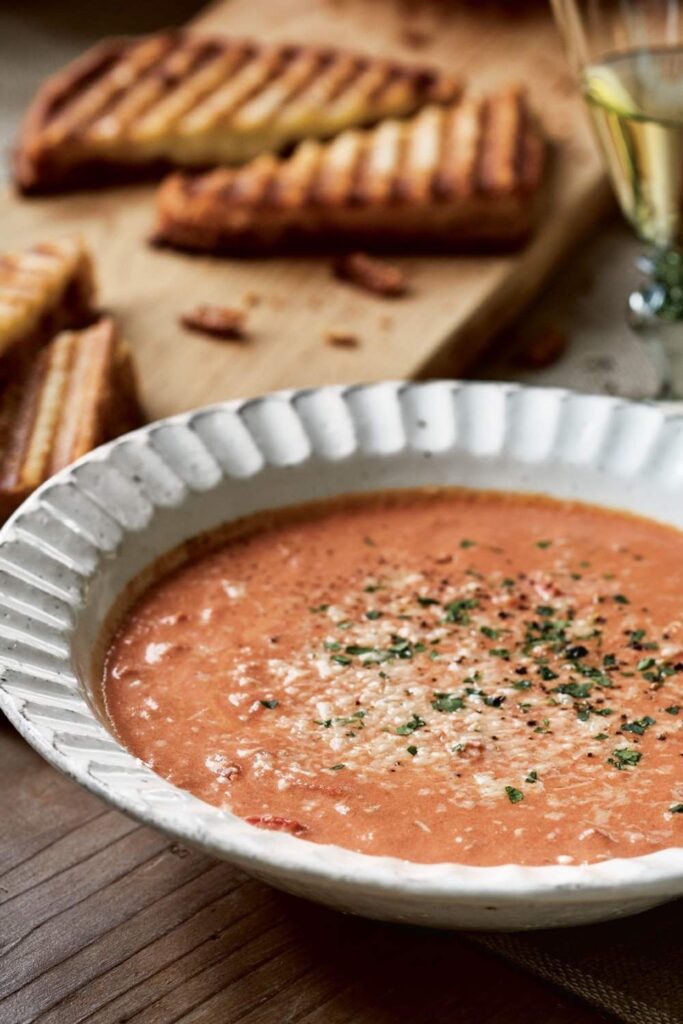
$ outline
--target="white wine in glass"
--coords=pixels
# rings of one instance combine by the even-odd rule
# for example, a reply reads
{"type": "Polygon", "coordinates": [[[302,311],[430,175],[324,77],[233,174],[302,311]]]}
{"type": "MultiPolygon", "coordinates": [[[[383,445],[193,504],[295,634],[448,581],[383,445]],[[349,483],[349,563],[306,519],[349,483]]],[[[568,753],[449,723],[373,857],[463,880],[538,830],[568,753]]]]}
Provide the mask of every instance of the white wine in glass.
{"type": "Polygon", "coordinates": [[[599,63],[586,66],[581,77],[582,88],[619,202],[625,214],[642,239],[661,249],[683,246],[683,47],[628,52],[610,57],[599,63]]]}
{"type": "Polygon", "coordinates": [[[618,202],[639,238],[648,246],[648,255],[638,263],[649,277],[644,286],[630,297],[631,323],[659,348],[659,364],[664,366],[663,392],[671,394],[682,389],[672,374],[672,365],[683,360],[683,260],[683,4],[665,0],[552,0],[557,19],[579,77],[580,85],[618,202]]]}

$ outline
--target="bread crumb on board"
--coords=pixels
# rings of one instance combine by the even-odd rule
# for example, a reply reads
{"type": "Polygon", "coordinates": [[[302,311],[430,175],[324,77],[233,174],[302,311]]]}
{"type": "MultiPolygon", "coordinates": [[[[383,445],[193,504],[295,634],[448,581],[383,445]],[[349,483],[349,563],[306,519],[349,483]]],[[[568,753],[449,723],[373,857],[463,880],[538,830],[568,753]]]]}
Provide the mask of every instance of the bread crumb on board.
{"type": "Polygon", "coordinates": [[[385,297],[402,297],[408,292],[408,284],[406,276],[402,269],[388,262],[358,251],[344,255],[336,259],[333,264],[333,273],[337,278],[353,284],[374,294],[385,297]]]}
{"type": "Polygon", "coordinates": [[[360,344],[360,339],[357,334],[345,328],[338,327],[334,327],[327,330],[324,336],[327,343],[333,346],[343,348],[357,348],[360,344]]]}
{"type": "Polygon", "coordinates": [[[546,325],[532,333],[515,351],[513,357],[515,366],[524,369],[542,369],[558,361],[564,353],[568,344],[568,338],[566,333],[553,325],[546,325]]]}
{"type": "Polygon", "coordinates": [[[224,340],[242,341],[247,337],[246,324],[246,314],[244,310],[237,308],[207,304],[201,304],[180,316],[180,323],[186,329],[224,340]]]}
{"type": "Polygon", "coordinates": [[[423,48],[432,43],[435,37],[433,31],[428,28],[414,24],[405,24],[400,30],[399,37],[401,42],[409,48],[414,50],[423,48]]]}

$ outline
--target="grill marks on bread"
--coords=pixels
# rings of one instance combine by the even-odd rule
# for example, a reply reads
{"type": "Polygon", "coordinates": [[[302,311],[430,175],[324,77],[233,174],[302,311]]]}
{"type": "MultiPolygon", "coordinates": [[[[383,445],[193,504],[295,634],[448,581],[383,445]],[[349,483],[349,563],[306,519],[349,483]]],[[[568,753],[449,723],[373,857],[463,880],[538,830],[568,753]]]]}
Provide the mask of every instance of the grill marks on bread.
{"type": "Polygon", "coordinates": [[[0,389],[0,515],[6,516],[34,489],[51,475],[100,444],[138,425],[141,420],[130,353],[111,320],[105,318],[86,330],[62,332],[42,350],[33,362],[0,389]]]}
{"type": "Polygon", "coordinates": [[[479,240],[520,240],[531,228],[543,168],[544,144],[528,112],[523,90],[514,88],[493,96],[442,106],[429,105],[407,121],[389,120],[372,129],[345,131],[329,142],[304,141],[288,158],[265,153],[241,168],[220,168],[197,177],[174,175],[161,186],[158,197],[157,239],[183,247],[208,250],[296,241],[325,241],[340,235],[379,244],[403,239],[452,245],[479,240]]]}
{"type": "MultiPolygon", "coordinates": [[[[95,288],[92,261],[82,242],[76,238],[63,238],[0,255],[0,358],[21,357],[38,347],[61,329],[82,326],[92,320],[95,288]]],[[[0,378],[8,376],[7,369],[0,362],[0,378]]]]}
{"type": "Polygon", "coordinates": [[[448,103],[462,92],[458,79],[437,70],[320,47],[262,44],[179,31],[141,39],[104,41],[44,84],[26,117],[15,164],[16,183],[25,191],[41,191],[97,181],[98,177],[135,173],[161,162],[192,166],[245,161],[266,150],[278,150],[305,137],[330,137],[350,126],[373,123],[387,117],[409,115],[427,103],[448,103]]]}

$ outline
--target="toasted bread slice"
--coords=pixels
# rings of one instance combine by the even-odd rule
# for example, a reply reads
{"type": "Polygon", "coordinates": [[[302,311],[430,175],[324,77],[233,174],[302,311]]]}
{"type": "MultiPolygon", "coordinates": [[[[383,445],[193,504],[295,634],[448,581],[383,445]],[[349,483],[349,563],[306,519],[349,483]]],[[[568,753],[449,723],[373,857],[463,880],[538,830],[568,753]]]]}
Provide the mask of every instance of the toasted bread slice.
{"type": "Polygon", "coordinates": [[[469,99],[449,107],[429,106],[407,121],[387,120],[371,130],[349,130],[327,143],[305,141],[288,157],[261,156],[241,169],[220,168],[197,177],[173,175],[161,185],[158,195],[155,241],[189,249],[238,253],[344,242],[382,250],[408,244],[414,248],[456,248],[479,244],[509,245],[523,240],[532,228],[543,167],[544,145],[519,88],[484,99],[469,99]]]}
{"type": "Polygon", "coordinates": [[[25,119],[15,159],[15,178],[22,191],[45,191],[139,175],[164,165],[200,167],[244,162],[263,152],[276,152],[306,137],[330,137],[351,126],[374,123],[387,116],[407,116],[427,103],[449,102],[461,92],[458,80],[432,69],[325,48],[297,45],[269,45],[177,31],[144,38],[105,41],[44,83],[25,119]]]}
{"type": "Polygon", "coordinates": [[[27,249],[0,255],[0,378],[7,378],[16,368],[16,360],[31,359],[39,347],[46,343],[60,330],[85,326],[94,319],[95,284],[91,258],[83,243],[78,238],[64,238],[33,246],[27,249]]]}
{"type": "Polygon", "coordinates": [[[0,391],[0,518],[5,518],[45,479],[100,444],[142,423],[130,351],[118,336],[112,320],[104,319],[81,331],[64,331],[40,352],[32,364],[5,384],[0,391]]]}

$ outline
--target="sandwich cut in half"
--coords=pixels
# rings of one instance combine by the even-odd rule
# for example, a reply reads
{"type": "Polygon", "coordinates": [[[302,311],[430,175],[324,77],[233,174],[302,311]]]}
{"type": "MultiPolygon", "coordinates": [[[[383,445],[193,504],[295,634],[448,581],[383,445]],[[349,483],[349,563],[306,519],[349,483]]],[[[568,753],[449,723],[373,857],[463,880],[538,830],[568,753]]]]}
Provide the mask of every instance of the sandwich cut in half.
{"type": "Polygon", "coordinates": [[[348,130],[329,142],[305,141],[289,156],[262,155],[240,169],[222,168],[197,176],[174,174],[158,190],[154,241],[190,250],[238,254],[278,249],[338,246],[340,242],[379,250],[412,249],[454,250],[470,247],[510,246],[525,240],[534,223],[543,170],[545,146],[520,89],[511,89],[487,98],[473,98],[448,106],[428,106],[409,120],[386,120],[370,130],[348,130]]]}
{"type": "Polygon", "coordinates": [[[77,238],[63,238],[31,246],[26,249],[0,254],[0,378],[9,376],[19,363],[30,358],[61,329],[83,327],[94,319],[95,286],[92,261],[83,243],[77,238]]]}
{"type": "Polygon", "coordinates": [[[86,329],[62,332],[38,353],[34,360],[0,384],[0,520],[4,519],[38,486],[50,476],[97,446],[141,424],[142,418],[137,398],[135,377],[130,353],[111,319],[103,319],[86,329]]]}
{"type": "Polygon", "coordinates": [[[261,43],[177,31],[136,39],[114,39],[101,43],[44,83],[25,117],[15,156],[15,181],[23,192],[43,192],[147,175],[167,166],[206,167],[244,162],[264,152],[277,152],[305,138],[329,138],[349,127],[375,123],[384,118],[407,116],[429,103],[449,103],[462,91],[458,80],[439,70],[322,47],[261,43]]]}

